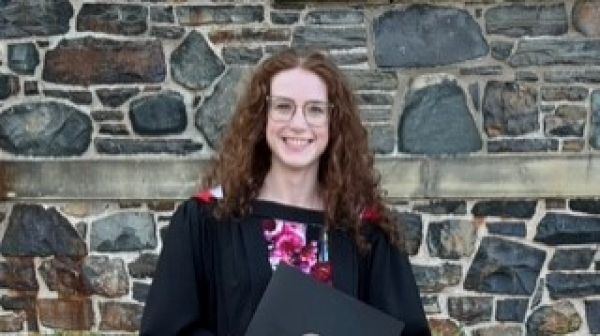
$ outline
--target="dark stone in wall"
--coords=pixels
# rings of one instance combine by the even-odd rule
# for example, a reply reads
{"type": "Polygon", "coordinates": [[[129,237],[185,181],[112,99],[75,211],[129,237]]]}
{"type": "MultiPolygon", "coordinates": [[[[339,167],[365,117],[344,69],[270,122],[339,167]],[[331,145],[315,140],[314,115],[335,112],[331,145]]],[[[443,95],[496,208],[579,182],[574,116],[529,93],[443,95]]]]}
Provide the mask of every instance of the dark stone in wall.
{"type": "Polygon", "coordinates": [[[600,273],[596,272],[582,272],[574,273],[552,272],[547,275],[546,280],[547,288],[552,299],[573,298],[577,298],[600,295],[600,273]]]}
{"type": "Polygon", "coordinates": [[[292,33],[289,28],[269,28],[265,27],[263,28],[241,28],[226,30],[212,30],[208,35],[211,42],[216,44],[225,43],[240,43],[263,42],[265,41],[274,42],[278,41],[283,42],[288,42],[292,33]]]}
{"type": "Polygon", "coordinates": [[[67,219],[57,212],[55,208],[50,208],[46,211],[41,205],[31,204],[16,204],[13,207],[5,233],[0,246],[0,253],[6,257],[13,256],[48,256],[52,255],[61,256],[85,256],[87,253],[86,244],[79,236],[77,232],[67,219]]]}
{"type": "Polygon", "coordinates": [[[151,21],[159,23],[175,23],[175,20],[173,10],[173,6],[151,6],[149,10],[150,18],[151,21]]]}
{"type": "Polygon", "coordinates": [[[578,86],[560,86],[558,87],[542,87],[540,90],[540,94],[543,100],[548,101],[558,101],[562,100],[575,101],[582,101],[586,99],[588,95],[588,90],[586,87],[578,86]]]}
{"type": "Polygon", "coordinates": [[[493,325],[480,327],[473,329],[472,334],[474,336],[522,336],[523,332],[522,327],[518,325],[505,325],[499,324],[497,325],[493,325]]]}
{"type": "Polygon", "coordinates": [[[531,301],[530,308],[532,309],[536,307],[541,303],[542,297],[545,291],[545,278],[540,278],[537,283],[535,291],[532,296],[531,301]]]}
{"type": "Polygon", "coordinates": [[[345,53],[347,52],[342,53],[338,53],[330,55],[332,60],[337,64],[341,66],[350,65],[362,64],[368,62],[368,57],[366,52],[358,51],[359,52],[345,53]]]}
{"type": "Polygon", "coordinates": [[[223,63],[215,54],[201,34],[195,31],[191,31],[184,40],[171,54],[171,73],[174,81],[185,87],[193,90],[204,89],[208,87],[225,69],[223,63]]]}
{"type": "Polygon", "coordinates": [[[5,99],[13,95],[15,95],[20,91],[19,78],[13,75],[5,74],[0,73],[0,100],[5,99]]]}
{"type": "Polygon", "coordinates": [[[134,300],[144,303],[145,302],[150,288],[150,284],[135,281],[133,282],[132,291],[132,296],[134,300]]]}
{"type": "Polygon", "coordinates": [[[130,134],[129,130],[125,124],[111,123],[104,123],[106,124],[101,124],[98,132],[99,134],[114,135],[128,135],[130,134]]]}
{"type": "Polygon", "coordinates": [[[305,26],[299,26],[293,30],[292,47],[302,48],[307,47],[334,49],[342,49],[362,47],[366,47],[367,39],[367,33],[364,27],[339,28],[335,27],[305,26]]]}
{"type": "Polygon", "coordinates": [[[26,96],[39,95],[38,82],[36,81],[26,81],[28,80],[24,81],[23,88],[24,93],[26,96]]]}
{"type": "Polygon", "coordinates": [[[133,129],[137,134],[146,135],[156,135],[177,134],[183,132],[187,125],[187,118],[185,105],[183,101],[183,97],[177,92],[173,91],[170,91],[159,94],[140,98],[131,102],[129,106],[131,123],[133,129]]]}
{"type": "Polygon", "coordinates": [[[550,35],[559,35],[566,34],[568,30],[568,20],[565,5],[562,3],[550,5],[519,5],[499,6],[491,8],[485,12],[486,33],[490,34],[498,34],[512,37],[550,35]]]}
{"type": "Polygon", "coordinates": [[[124,35],[129,36],[143,34],[147,29],[147,23],[148,11],[147,7],[138,5],[104,4],[84,3],[78,13],[76,27],[78,31],[88,31],[124,35]]]}
{"type": "Polygon", "coordinates": [[[124,119],[124,114],[122,111],[116,110],[96,110],[91,112],[91,115],[94,120],[99,122],[106,121],[119,121],[124,119]]]}
{"type": "Polygon", "coordinates": [[[392,211],[393,217],[395,221],[399,228],[400,232],[404,233],[404,237],[406,252],[410,255],[417,255],[422,239],[422,228],[423,226],[421,216],[416,214],[402,212],[392,211]]]}
{"type": "Polygon", "coordinates": [[[590,332],[594,334],[600,334],[600,300],[585,300],[585,308],[586,316],[590,332]]]}
{"type": "Polygon", "coordinates": [[[592,214],[600,214],[600,199],[570,199],[569,202],[569,208],[574,211],[577,211],[592,214]]]}
{"type": "Polygon", "coordinates": [[[78,90],[68,91],[52,89],[43,90],[44,95],[50,97],[65,99],[69,100],[76,104],[85,105],[90,105],[92,102],[92,95],[90,91],[80,91],[78,90]]]}
{"type": "Polygon", "coordinates": [[[600,40],[562,39],[564,40],[554,39],[528,39],[519,41],[516,49],[512,55],[508,60],[509,65],[514,67],[544,65],[591,65],[600,64],[600,40]],[[582,54],[582,50],[587,51],[582,54]]]}
{"type": "Polygon", "coordinates": [[[546,82],[553,83],[572,83],[576,82],[583,83],[600,83],[600,70],[590,69],[571,69],[567,70],[561,69],[556,70],[550,70],[544,71],[543,75],[546,82]]]}
{"type": "Polygon", "coordinates": [[[592,109],[591,119],[590,138],[589,142],[591,147],[595,149],[600,149],[600,90],[594,90],[591,97],[591,111],[592,109]]]}
{"type": "Polygon", "coordinates": [[[515,74],[515,81],[532,82],[536,82],[539,80],[538,76],[535,72],[527,71],[517,71],[515,74]]]}
{"type": "Polygon", "coordinates": [[[369,105],[378,106],[385,105],[389,106],[393,104],[393,96],[388,94],[372,93],[357,93],[356,96],[358,105],[369,105]]]}
{"type": "Polygon", "coordinates": [[[572,137],[573,136],[582,137],[584,134],[584,129],[587,117],[587,111],[584,106],[574,105],[560,105],[555,111],[554,115],[548,115],[544,117],[544,130],[547,135],[572,137]]]}
{"type": "Polygon", "coordinates": [[[184,155],[198,151],[202,149],[203,145],[190,139],[124,139],[102,138],[96,138],[94,142],[97,152],[103,154],[123,155],[132,154],[156,154],[160,153],[184,155]]]}
{"type": "Polygon", "coordinates": [[[35,69],[39,63],[39,54],[37,49],[34,43],[28,42],[28,43],[8,44],[8,67],[13,71],[18,74],[27,75],[34,75],[35,69]]]}
{"type": "Polygon", "coordinates": [[[42,78],[46,81],[65,84],[81,85],[102,84],[153,83],[163,82],[166,75],[165,61],[161,42],[157,40],[147,41],[123,41],[101,38],[88,37],[60,41],[56,48],[46,52],[42,78]]]}
{"type": "Polygon", "coordinates": [[[308,24],[341,24],[345,25],[356,24],[360,24],[364,22],[364,13],[361,11],[349,9],[319,9],[308,12],[304,18],[304,22],[308,24]]]}
{"type": "Polygon", "coordinates": [[[20,155],[45,156],[68,156],[79,155],[86,151],[89,145],[92,131],[92,123],[89,117],[82,112],[70,106],[56,102],[33,102],[13,106],[0,113],[0,147],[12,153],[20,155]]]}
{"type": "Polygon", "coordinates": [[[520,295],[531,295],[535,288],[537,279],[545,259],[546,253],[542,250],[504,239],[495,237],[484,237],[481,242],[464,282],[465,289],[491,293],[496,293],[520,295]]]}
{"type": "Polygon", "coordinates": [[[596,250],[587,248],[581,248],[577,249],[557,249],[554,254],[548,266],[548,270],[576,270],[580,269],[583,270],[587,269],[591,266],[596,250]]]}
{"type": "Polygon", "coordinates": [[[177,6],[175,9],[179,24],[186,26],[194,26],[212,24],[242,24],[247,23],[262,22],[264,18],[264,10],[262,6],[246,5],[241,6],[221,5],[215,6],[177,6]]]}
{"type": "Polygon", "coordinates": [[[490,81],[486,84],[482,109],[484,118],[484,126],[488,136],[493,137],[504,135],[521,135],[533,132],[539,129],[537,102],[537,93],[535,88],[521,85],[515,82],[508,82],[490,81]]]}
{"type": "Polygon", "coordinates": [[[542,306],[537,309],[528,317],[526,326],[527,330],[527,335],[548,335],[565,334],[579,330],[582,320],[574,306],[570,301],[560,301],[549,305],[542,306]]]}
{"type": "Polygon", "coordinates": [[[517,322],[521,323],[524,321],[528,306],[530,300],[519,298],[511,298],[507,299],[502,299],[497,301],[496,306],[496,320],[504,322],[517,322]]]}
{"type": "Polygon", "coordinates": [[[82,278],[86,287],[90,289],[91,293],[110,298],[116,298],[125,295],[129,292],[129,278],[123,260],[119,258],[110,258],[106,256],[94,256],[85,257],[82,269],[82,278]]]}
{"type": "Polygon", "coordinates": [[[467,220],[447,220],[439,222],[431,222],[428,227],[427,240],[427,244],[430,255],[434,257],[438,257],[446,259],[458,259],[472,255],[477,238],[475,224],[467,220]]]}
{"type": "Polygon", "coordinates": [[[343,70],[353,90],[397,90],[398,86],[398,80],[395,73],[391,72],[351,69],[353,70],[343,70]]]}
{"type": "Polygon", "coordinates": [[[299,13],[295,12],[288,12],[272,11],[270,12],[271,22],[274,24],[285,24],[285,25],[294,23],[298,22],[299,18],[299,13]]]}
{"type": "Polygon", "coordinates": [[[428,5],[420,4],[411,6],[403,10],[390,10],[375,18],[373,23],[374,47],[374,55],[375,63],[380,67],[426,67],[450,64],[481,57],[488,53],[489,48],[482,34],[480,27],[466,10],[449,7],[439,7],[428,5]]]}
{"type": "Polygon", "coordinates": [[[478,324],[477,323],[491,320],[493,304],[493,299],[491,296],[471,297],[465,296],[467,297],[448,297],[448,312],[449,316],[463,322],[468,325],[478,324]]]}
{"type": "Polygon", "coordinates": [[[99,327],[99,330],[116,330],[132,332],[139,330],[143,311],[143,306],[135,303],[117,302],[100,302],[99,307],[101,319],[99,327]]]}
{"type": "Polygon", "coordinates": [[[38,271],[45,283],[51,291],[56,291],[61,296],[72,296],[91,295],[91,290],[84,283],[82,275],[82,268],[83,258],[61,257],[55,257],[48,260],[44,260],[38,268],[38,271]]]}
{"type": "Polygon", "coordinates": [[[46,36],[63,34],[68,32],[69,28],[69,21],[73,15],[73,8],[69,0],[11,0],[0,2],[0,39],[28,37],[33,36],[46,36]]]}
{"type": "Polygon", "coordinates": [[[370,150],[377,154],[388,154],[393,152],[395,140],[395,127],[389,124],[382,124],[380,125],[367,125],[365,126],[367,130],[369,139],[369,146],[370,150]]]}
{"type": "Polygon", "coordinates": [[[456,322],[451,319],[441,318],[429,318],[428,322],[432,335],[449,335],[464,336],[466,335],[463,330],[456,322]]]}
{"type": "Polygon", "coordinates": [[[441,292],[445,287],[459,285],[462,275],[462,269],[460,265],[445,263],[444,264],[435,266],[429,265],[417,265],[413,264],[412,267],[415,279],[420,291],[423,292],[441,292]]]}
{"type": "Polygon", "coordinates": [[[484,66],[480,66],[460,68],[459,70],[459,74],[465,76],[486,76],[490,75],[494,76],[502,74],[502,67],[495,65],[488,65],[484,66]]]}
{"type": "Polygon", "coordinates": [[[543,217],[538,225],[534,241],[541,242],[550,245],[571,244],[600,243],[600,218],[585,216],[577,216],[566,214],[549,212],[543,217]]]}
{"type": "Polygon", "coordinates": [[[20,296],[12,296],[4,295],[0,297],[0,305],[3,309],[7,310],[16,311],[25,311],[27,324],[27,327],[29,331],[37,332],[39,328],[38,323],[38,316],[36,306],[36,300],[35,296],[26,295],[20,296]]]}
{"type": "Polygon", "coordinates": [[[158,255],[147,253],[142,253],[137,259],[132,262],[128,264],[129,271],[132,277],[136,278],[140,278],[153,277],[157,262],[158,262],[158,255]]]}
{"type": "Polygon", "coordinates": [[[491,55],[494,59],[499,60],[506,60],[510,55],[513,48],[513,43],[509,42],[501,41],[492,41],[490,43],[491,55]]]}
{"type": "Polygon", "coordinates": [[[441,214],[466,214],[466,201],[440,200],[433,200],[427,202],[423,204],[418,204],[418,203],[413,206],[413,211],[415,211],[427,213],[440,215],[441,214]]]}
{"type": "Polygon", "coordinates": [[[228,46],[224,46],[222,50],[222,56],[225,63],[230,64],[243,64],[245,65],[258,63],[263,56],[262,47],[246,47],[228,46]]]}
{"type": "Polygon", "coordinates": [[[108,107],[115,108],[120,106],[133,96],[137,95],[141,91],[137,88],[120,88],[114,89],[105,88],[101,89],[98,89],[95,91],[100,101],[103,105],[108,107]]]}
{"type": "Polygon", "coordinates": [[[10,257],[5,261],[0,263],[0,288],[6,288],[21,291],[37,291],[39,287],[37,282],[33,260],[33,258],[27,257],[10,257]]]}
{"type": "Polygon", "coordinates": [[[41,323],[46,327],[65,330],[90,330],[94,322],[94,314],[92,306],[92,301],[88,298],[65,298],[49,299],[43,298],[37,300],[37,308],[39,312],[39,318],[41,323]]]}
{"type": "Polygon", "coordinates": [[[480,136],[472,116],[467,106],[465,94],[455,82],[446,80],[441,83],[425,87],[408,93],[406,99],[405,105],[398,128],[398,151],[417,154],[451,154],[475,152],[483,148],[480,136]]]}
{"type": "Polygon", "coordinates": [[[530,218],[534,215],[537,204],[537,201],[533,200],[534,201],[480,201],[475,204],[472,209],[472,214],[477,217],[492,216],[504,217],[523,218],[525,219],[530,218]]]}
{"type": "Polygon", "coordinates": [[[487,228],[489,233],[493,234],[516,237],[526,237],[526,226],[524,222],[492,222],[490,223],[486,223],[487,228]]]}
{"type": "Polygon", "coordinates": [[[437,314],[441,313],[441,308],[440,308],[438,296],[434,295],[427,295],[425,296],[421,296],[421,300],[423,304],[424,310],[427,315],[432,314],[437,314]]]}
{"type": "Polygon", "coordinates": [[[124,212],[110,215],[92,222],[90,236],[90,248],[95,251],[106,252],[133,251],[144,249],[152,249],[156,247],[157,243],[155,232],[155,222],[153,217],[150,213],[138,212],[124,212]]]}
{"type": "Polygon", "coordinates": [[[543,139],[533,138],[524,138],[522,139],[511,139],[489,140],[488,143],[488,152],[491,153],[518,152],[543,152],[558,151],[559,145],[559,141],[556,139],[541,138],[543,139]]]}
{"type": "Polygon", "coordinates": [[[185,35],[185,29],[181,27],[175,26],[151,26],[149,34],[152,36],[163,39],[178,39],[185,35]]]}

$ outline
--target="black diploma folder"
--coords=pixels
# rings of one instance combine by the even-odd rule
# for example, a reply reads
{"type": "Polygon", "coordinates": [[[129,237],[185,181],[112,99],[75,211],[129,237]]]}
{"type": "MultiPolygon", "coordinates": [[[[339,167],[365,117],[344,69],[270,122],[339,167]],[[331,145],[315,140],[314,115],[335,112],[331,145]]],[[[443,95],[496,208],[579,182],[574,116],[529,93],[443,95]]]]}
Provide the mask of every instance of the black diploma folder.
{"type": "Polygon", "coordinates": [[[342,292],[324,284],[320,283],[291,266],[281,263],[274,273],[247,329],[245,336],[300,336],[304,335],[337,336],[400,336],[403,328],[404,323],[342,292]]]}

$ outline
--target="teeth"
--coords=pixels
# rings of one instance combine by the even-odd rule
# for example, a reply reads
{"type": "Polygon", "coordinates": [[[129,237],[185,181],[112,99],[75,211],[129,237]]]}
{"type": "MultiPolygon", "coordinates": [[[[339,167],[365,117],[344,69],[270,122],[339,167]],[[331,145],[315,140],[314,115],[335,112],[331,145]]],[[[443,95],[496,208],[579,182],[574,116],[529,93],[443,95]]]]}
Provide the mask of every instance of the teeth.
{"type": "Polygon", "coordinates": [[[305,145],[311,141],[307,139],[288,138],[284,138],[285,142],[289,144],[300,146],[305,145]]]}

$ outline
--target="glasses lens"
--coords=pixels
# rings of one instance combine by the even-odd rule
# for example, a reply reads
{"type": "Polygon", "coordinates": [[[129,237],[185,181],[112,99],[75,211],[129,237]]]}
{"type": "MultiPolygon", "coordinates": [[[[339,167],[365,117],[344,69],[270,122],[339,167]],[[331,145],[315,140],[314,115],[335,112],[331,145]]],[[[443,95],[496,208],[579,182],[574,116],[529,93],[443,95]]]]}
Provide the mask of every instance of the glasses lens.
{"type": "Polygon", "coordinates": [[[295,103],[289,99],[274,97],[270,98],[270,107],[269,109],[271,113],[271,117],[275,120],[281,121],[285,121],[290,120],[293,115],[295,111],[295,103]]]}
{"type": "Polygon", "coordinates": [[[324,102],[310,102],[305,105],[304,112],[307,123],[318,126],[325,124],[327,122],[328,116],[329,105],[324,102]]]}

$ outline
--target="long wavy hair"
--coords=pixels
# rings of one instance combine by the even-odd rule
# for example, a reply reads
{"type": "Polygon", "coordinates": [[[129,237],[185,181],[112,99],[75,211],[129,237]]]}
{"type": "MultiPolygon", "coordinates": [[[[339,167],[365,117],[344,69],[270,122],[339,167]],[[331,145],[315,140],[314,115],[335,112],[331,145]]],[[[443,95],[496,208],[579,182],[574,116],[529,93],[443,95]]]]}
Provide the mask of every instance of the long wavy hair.
{"type": "Polygon", "coordinates": [[[399,231],[382,199],[382,192],[379,186],[380,178],[373,166],[373,156],[368,146],[367,132],[361,123],[355,98],[345,76],[331,60],[321,52],[310,50],[286,49],[271,57],[257,66],[239,101],[229,126],[202,182],[204,189],[221,185],[225,196],[215,207],[215,216],[243,216],[251,212],[251,201],[257,197],[270,166],[271,153],[266,141],[267,107],[266,97],[270,94],[271,79],[279,72],[298,67],[316,74],[326,83],[328,99],[333,105],[329,122],[329,142],[319,161],[318,181],[325,208],[325,224],[331,229],[341,229],[350,231],[361,251],[369,248],[365,227],[364,211],[377,216],[370,224],[380,226],[394,244],[399,245],[400,239],[399,231]]]}

